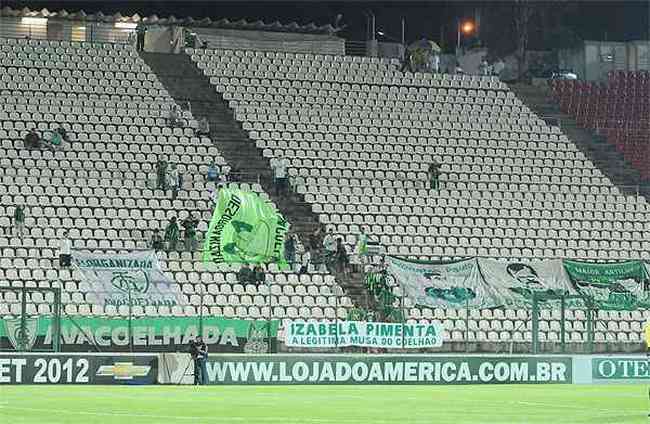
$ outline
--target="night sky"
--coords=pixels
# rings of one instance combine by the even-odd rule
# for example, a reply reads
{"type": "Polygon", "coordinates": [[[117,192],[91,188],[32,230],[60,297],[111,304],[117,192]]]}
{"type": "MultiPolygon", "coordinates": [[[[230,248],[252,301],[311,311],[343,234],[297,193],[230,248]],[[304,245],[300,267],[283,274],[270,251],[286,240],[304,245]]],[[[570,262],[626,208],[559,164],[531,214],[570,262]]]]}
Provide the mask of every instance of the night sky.
{"type": "MultiPolygon", "coordinates": [[[[422,2],[408,2],[404,1],[382,2],[367,1],[363,2],[328,2],[306,1],[283,2],[275,1],[218,1],[214,0],[196,1],[115,1],[111,2],[95,1],[22,1],[0,0],[2,6],[38,9],[45,7],[52,11],[64,8],[69,12],[82,9],[89,13],[101,11],[106,14],[120,13],[130,15],[136,13],[143,15],[156,14],[161,17],[172,15],[179,17],[191,16],[197,18],[209,17],[214,20],[225,18],[232,20],[243,18],[268,22],[278,20],[283,23],[294,21],[303,24],[313,22],[319,25],[333,23],[337,14],[343,14],[343,21],[348,27],[341,35],[350,40],[364,40],[366,35],[366,19],[363,14],[364,10],[372,10],[376,17],[376,28],[396,38],[400,38],[401,30],[400,20],[403,15],[406,20],[406,39],[410,41],[423,37],[438,41],[442,28],[447,41],[455,38],[455,21],[460,17],[471,17],[476,6],[480,4],[484,7],[491,2],[434,1],[422,2]]],[[[650,25],[649,1],[621,1],[578,2],[578,12],[569,17],[572,26],[583,39],[621,41],[647,39],[650,25]]]]}

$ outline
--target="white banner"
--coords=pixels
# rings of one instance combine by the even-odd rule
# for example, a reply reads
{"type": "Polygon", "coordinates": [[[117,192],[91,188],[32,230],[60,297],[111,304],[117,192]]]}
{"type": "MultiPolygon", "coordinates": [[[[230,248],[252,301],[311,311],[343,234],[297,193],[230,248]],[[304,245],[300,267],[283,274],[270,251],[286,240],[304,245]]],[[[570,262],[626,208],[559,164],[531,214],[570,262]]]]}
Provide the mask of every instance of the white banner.
{"type": "Polygon", "coordinates": [[[175,282],[164,274],[154,251],[146,251],[116,254],[98,254],[86,252],[73,251],[72,256],[74,264],[83,276],[83,281],[89,283],[91,287],[87,297],[94,297],[95,303],[103,306],[112,305],[118,307],[122,305],[129,305],[129,298],[133,306],[172,306],[184,303],[182,294],[175,282]]]}
{"type": "MultiPolygon", "coordinates": [[[[557,295],[578,295],[564,269],[562,260],[550,260],[526,262],[503,262],[490,259],[479,258],[479,266],[484,280],[488,282],[490,286],[504,306],[530,306],[532,302],[532,296],[534,292],[544,304],[544,296],[545,292],[550,297],[557,295]]],[[[557,299],[550,302],[559,302],[557,299]]]]}
{"type": "Polygon", "coordinates": [[[353,346],[387,348],[419,348],[438,347],[442,345],[443,330],[439,321],[426,324],[412,324],[348,321],[333,322],[329,321],[310,322],[300,321],[291,321],[287,326],[285,332],[285,344],[290,347],[323,348],[353,346]]]}
{"type": "Polygon", "coordinates": [[[498,302],[492,290],[482,279],[478,265],[477,259],[472,259],[445,264],[426,263],[407,261],[387,256],[388,272],[401,286],[405,294],[414,300],[416,304],[433,308],[488,308],[498,306],[498,302]]]}

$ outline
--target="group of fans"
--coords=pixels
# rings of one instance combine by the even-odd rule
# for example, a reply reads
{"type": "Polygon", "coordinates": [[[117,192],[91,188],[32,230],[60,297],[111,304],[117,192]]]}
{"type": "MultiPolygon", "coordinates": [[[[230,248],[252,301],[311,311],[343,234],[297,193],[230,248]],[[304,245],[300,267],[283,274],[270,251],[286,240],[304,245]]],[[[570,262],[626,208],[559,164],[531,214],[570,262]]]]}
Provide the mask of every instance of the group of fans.
{"type": "Polygon", "coordinates": [[[164,233],[161,237],[159,230],[155,230],[152,236],[151,247],[158,252],[163,250],[169,252],[177,251],[177,247],[181,237],[181,227],[183,231],[183,246],[185,251],[194,251],[198,249],[197,228],[199,221],[190,211],[185,219],[179,223],[176,217],[172,217],[169,223],[165,229],[164,233]]]}
{"type": "Polygon", "coordinates": [[[29,150],[40,150],[41,148],[45,148],[54,151],[58,149],[62,146],[63,141],[69,142],[68,136],[66,131],[63,127],[59,127],[54,130],[50,130],[44,131],[42,135],[32,127],[24,137],[24,147],[29,150]]]}

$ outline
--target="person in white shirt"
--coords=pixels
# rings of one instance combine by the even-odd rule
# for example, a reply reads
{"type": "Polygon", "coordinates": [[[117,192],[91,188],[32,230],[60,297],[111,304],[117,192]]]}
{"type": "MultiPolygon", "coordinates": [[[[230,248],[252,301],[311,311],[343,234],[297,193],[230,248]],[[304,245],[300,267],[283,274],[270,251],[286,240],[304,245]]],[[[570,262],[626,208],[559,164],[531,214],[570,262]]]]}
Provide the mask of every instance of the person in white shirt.
{"type": "Polygon", "coordinates": [[[175,164],[172,164],[169,171],[167,175],[167,184],[170,188],[172,192],[172,200],[175,200],[177,196],[179,188],[179,173],[177,168],[175,164]]]}
{"type": "Polygon", "coordinates": [[[330,228],[323,239],[324,256],[324,263],[328,263],[334,259],[337,248],[336,240],[334,236],[332,228],[330,228]]]}
{"type": "Polygon", "coordinates": [[[274,175],[275,193],[277,197],[281,194],[288,195],[288,183],[287,174],[288,160],[282,157],[278,157],[271,165],[274,171],[274,175]]]}
{"type": "Polygon", "coordinates": [[[69,267],[71,263],[71,257],[72,243],[68,236],[68,230],[65,230],[63,234],[63,239],[60,240],[60,249],[59,259],[60,267],[64,268],[65,267],[69,267]]]}

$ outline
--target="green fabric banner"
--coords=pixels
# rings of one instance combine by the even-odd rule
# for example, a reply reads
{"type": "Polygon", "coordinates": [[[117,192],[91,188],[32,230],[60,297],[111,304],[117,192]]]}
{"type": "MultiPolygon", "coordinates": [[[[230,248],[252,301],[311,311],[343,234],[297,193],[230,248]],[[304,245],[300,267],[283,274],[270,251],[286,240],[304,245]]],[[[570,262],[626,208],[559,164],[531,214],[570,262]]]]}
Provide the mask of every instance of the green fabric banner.
{"type": "MultiPolygon", "coordinates": [[[[227,352],[260,353],[268,351],[267,337],[276,338],[280,321],[226,319],[218,317],[203,317],[201,327],[199,317],[162,317],[158,318],[135,318],[131,320],[132,343],[135,351],[185,351],[188,343],[198,335],[202,326],[202,335],[211,352],[227,352]]],[[[95,345],[105,351],[117,352],[129,350],[129,319],[114,319],[76,316],[71,318],[61,318],[61,343],[63,351],[92,351],[95,345]]],[[[25,325],[25,330],[21,329],[20,318],[0,320],[0,348],[13,350],[19,345],[24,345],[27,350],[48,350],[52,349],[53,327],[53,319],[49,317],[27,317],[25,325]],[[24,337],[23,343],[18,343],[18,337],[24,337]]]]}
{"type": "Polygon", "coordinates": [[[204,244],[203,261],[209,263],[277,263],[285,265],[284,250],[285,237],[290,225],[278,211],[255,194],[234,189],[222,188],[219,192],[217,202],[204,244]]]}
{"type": "Polygon", "coordinates": [[[644,263],[640,261],[632,261],[603,264],[564,260],[564,268],[571,281],[583,296],[591,300],[599,309],[628,310],[650,307],[650,291],[648,277],[644,263]]]}
{"type": "Polygon", "coordinates": [[[416,304],[433,308],[490,308],[500,306],[502,301],[494,295],[494,291],[484,280],[481,275],[477,259],[471,259],[448,263],[440,263],[404,260],[393,257],[386,257],[387,268],[392,278],[401,285],[404,293],[412,299],[416,304]]]}
{"type": "MultiPolygon", "coordinates": [[[[591,306],[598,309],[620,310],[650,309],[650,269],[643,261],[631,261],[603,264],[568,260],[502,261],[480,258],[447,263],[409,260],[395,257],[385,257],[390,279],[401,286],[404,293],[418,305],[439,308],[531,307],[533,295],[541,308],[557,308],[563,298],[567,308],[591,306]]],[[[378,281],[370,279],[368,283],[371,289],[378,281]]]]}

